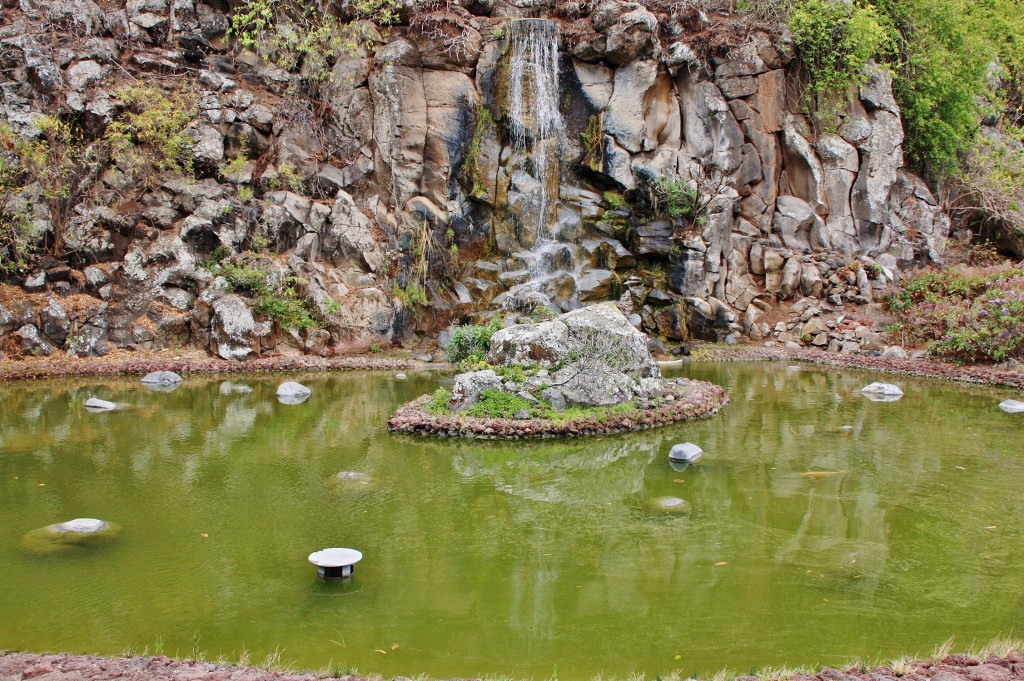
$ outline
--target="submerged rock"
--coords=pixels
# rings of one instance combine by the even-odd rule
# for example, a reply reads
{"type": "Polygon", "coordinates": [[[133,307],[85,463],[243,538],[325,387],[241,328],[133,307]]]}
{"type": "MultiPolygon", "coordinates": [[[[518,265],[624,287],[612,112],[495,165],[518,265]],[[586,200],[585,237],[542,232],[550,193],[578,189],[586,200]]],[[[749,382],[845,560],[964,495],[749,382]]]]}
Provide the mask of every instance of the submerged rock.
{"type": "Polygon", "coordinates": [[[899,400],[905,394],[897,385],[875,382],[863,387],[860,392],[869,400],[881,402],[890,402],[899,400]]]}
{"type": "Polygon", "coordinates": [[[344,491],[367,488],[373,485],[375,481],[370,475],[357,471],[340,471],[328,480],[329,485],[340,491],[344,491]]]}
{"type": "Polygon", "coordinates": [[[680,498],[672,496],[663,496],[652,499],[647,503],[647,507],[651,510],[675,515],[690,516],[692,512],[692,508],[688,502],[680,498]]]}
{"type": "Polygon", "coordinates": [[[108,411],[117,409],[119,405],[116,403],[96,398],[90,398],[85,401],[85,406],[87,410],[96,412],[101,411],[108,411]]]}
{"type": "Polygon", "coordinates": [[[47,526],[30,531],[23,536],[22,545],[28,551],[42,555],[69,551],[79,547],[107,543],[116,539],[122,528],[117,524],[93,518],[77,518],[72,520],[47,526]]]}

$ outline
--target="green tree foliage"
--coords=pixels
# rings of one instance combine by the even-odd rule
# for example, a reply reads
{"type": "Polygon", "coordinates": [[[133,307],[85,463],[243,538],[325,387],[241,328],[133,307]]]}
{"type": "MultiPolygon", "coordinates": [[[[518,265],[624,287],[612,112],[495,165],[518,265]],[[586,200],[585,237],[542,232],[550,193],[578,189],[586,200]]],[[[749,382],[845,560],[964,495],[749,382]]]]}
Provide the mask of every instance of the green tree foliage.
{"type": "Polygon", "coordinates": [[[834,96],[857,84],[867,61],[873,58],[893,69],[895,94],[903,115],[906,131],[905,150],[912,165],[935,181],[957,175],[966,154],[976,146],[981,119],[1003,111],[1006,125],[1021,126],[1024,110],[1021,102],[1024,79],[1024,4],[1019,0],[794,0],[788,25],[811,77],[812,94],[834,96]]]}
{"type": "Polygon", "coordinates": [[[846,2],[842,0],[804,0],[793,8],[789,26],[796,44],[811,76],[810,88],[816,93],[831,95],[847,91],[850,85],[859,81],[866,63],[874,57],[888,53],[891,48],[890,36],[872,5],[861,2],[846,2]]]}

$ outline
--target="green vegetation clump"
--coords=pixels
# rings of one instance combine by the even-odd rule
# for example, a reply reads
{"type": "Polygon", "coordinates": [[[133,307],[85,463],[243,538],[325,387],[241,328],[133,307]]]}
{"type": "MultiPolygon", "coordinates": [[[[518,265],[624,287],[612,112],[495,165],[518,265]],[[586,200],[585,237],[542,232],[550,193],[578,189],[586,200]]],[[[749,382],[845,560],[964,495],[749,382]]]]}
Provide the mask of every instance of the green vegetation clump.
{"type": "Polygon", "coordinates": [[[491,337],[499,330],[503,328],[501,321],[497,318],[493,318],[485,325],[465,325],[457,327],[453,332],[450,344],[447,349],[447,356],[450,363],[482,361],[489,350],[491,337]]]}
{"type": "Polygon", "coordinates": [[[425,407],[426,411],[433,414],[445,414],[449,413],[448,407],[448,403],[451,397],[451,391],[443,387],[437,389],[431,396],[425,407]]]}
{"type": "Polygon", "coordinates": [[[533,405],[521,397],[508,393],[496,388],[492,388],[483,391],[480,395],[477,402],[468,408],[464,413],[469,416],[479,418],[512,418],[516,412],[524,410],[529,411],[533,405]]]}
{"type": "Polygon", "coordinates": [[[119,109],[103,134],[88,134],[73,121],[54,116],[39,116],[30,135],[20,135],[5,123],[0,123],[0,273],[11,274],[29,269],[42,249],[57,257],[64,256],[67,228],[75,208],[90,199],[89,190],[107,167],[115,163],[124,173],[135,175],[140,183],[152,188],[164,174],[192,175],[192,142],[186,131],[198,110],[191,98],[182,92],[167,94],[153,87],[135,86],[116,90],[112,95],[119,109]],[[35,213],[34,204],[43,205],[49,225],[35,213]]]}
{"type": "Polygon", "coordinates": [[[292,0],[243,0],[234,8],[228,33],[241,46],[251,50],[280,68],[297,74],[307,94],[319,98],[327,93],[325,86],[333,79],[332,68],[338,57],[370,48],[380,36],[376,27],[387,27],[399,20],[397,0],[358,0],[342,3],[341,17],[315,3],[303,3],[292,0]]]}
{"type": "Polygon", "coordinates": [[[926,343],[931,355],[960,363],[993,362],[1024,358],[1024,269],[1018,266],[976,270],[950,269],[923,273],[904,282],[900,288],[885,295],[885,306],[896,316],[899,332],[912,342],[926,343]]]}
{"type": "Polygon", "coordinates": [[[114,94],[114,99],[124,110],[120,117],[108,126],[105,137],[109,142],[112,152],[127,156],[143,168],[145,181],[152,184],[162,172],[186,175],[192,175],[192,141],[187,131],[188,126],[194,119],[199,109],[194,99],[182,90],[168,95],[150,86],[132,86],[119,89],[114,94]]]}
{"type": "MultiPolygon", "coordinates": [[[[252,310],[256,313],[265,316],[277,322],[283,328],[299,330],[306,328],[320,327],[323,325],[312,312],[309,302],[299,294],[298,288],[302,281],[295,277],[287,277],[282,285],[274,286],[265,271],[243,260],[239,261],[231,260],[217,264],[210,260],[215,272],[224,278],[230,290],[253,296],[252,310]]],[[[333,299],[324,305],[325,312],[330,315],[332,310],[336,311],[340,308],[333,299]]]]}

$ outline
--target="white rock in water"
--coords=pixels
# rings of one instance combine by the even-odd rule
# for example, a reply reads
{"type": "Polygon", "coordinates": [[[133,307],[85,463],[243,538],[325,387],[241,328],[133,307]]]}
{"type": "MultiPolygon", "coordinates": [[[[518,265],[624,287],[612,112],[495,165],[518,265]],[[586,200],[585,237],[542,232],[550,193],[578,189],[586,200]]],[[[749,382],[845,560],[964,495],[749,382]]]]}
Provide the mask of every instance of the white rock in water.
{"type": "Polygon", "coordinates": [[[687,442],[674,445],[669,452],[669,457],[670,461],[677,462],[693,463],[702,457],[704,453],[700,447],[692,443],[687,442]]]}
{"type": "Polygon", "coordinates": [[[118,408],[118,404],[96,398],[89,398],[85,403],[85,408],[92,410],[100,411],[113,410],[118,408]]]}
{"type": "Polygon", "coordinates": [[[182,382],[182,377],[175,372],[167,371],[156,371],[148,374],[141,379],[142,384],[163,385],[172,385],[182,382]]]}
{"type": "Polygon", "coordinates": [[[54,530],[60,532],[91,533],[99,532],[110,526],[107,522],[93,518],[78,518],[52,526],[54,530]]]}
{"type": "Polygon", "coordinates": [[[999,408],[1003,411],[1011,414],[1024,412],[1024,402],[1013,400],[1005,400],[999,404],[999,408]]]}
{"type": "Polygon", "coordinates": [[[404,373],[397,373],[394,377],[394,378],[399,380],[403,380],[407,379],[407,375],[404,373]]]}
{"type": "Polygon", "coordinates": [[[278,397],[303,397],[311,395],[311,390],[307,387],[296,382],[289,381],[280,385],[276,393],[278,397]]]}
{"type": "Polygon", "coordinates": [[[861,392],[867,394],[877,394],[889,396],[903,396],[903,392],[897,385],[875,382],[861,389],[861,392]]]}

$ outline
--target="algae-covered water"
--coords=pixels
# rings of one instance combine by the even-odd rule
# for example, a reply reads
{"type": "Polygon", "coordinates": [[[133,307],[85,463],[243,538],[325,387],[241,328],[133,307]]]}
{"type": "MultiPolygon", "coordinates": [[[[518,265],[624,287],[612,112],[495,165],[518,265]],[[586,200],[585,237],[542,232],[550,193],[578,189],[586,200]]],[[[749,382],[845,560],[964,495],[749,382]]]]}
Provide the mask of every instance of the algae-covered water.
{"type": "Polygon", "coordinates": [[[173,393],[150,392],[135,379],[23,382],[0,387],[0,649],[118,654],[129,652],[263,661],[269,656],[305,668],[448,677],[493,674],[569,680],[680,670],[687,674],[785,664],[813,664],[926,652],[952,634],[963,645],[1024,631],[1024,415],[1005,415],[995,406],[1014,391],[768,364],[694,364],[675,371],[724,384],[732,401],[713,419],[617,437],[533,443],[426,440],[388,434],[385,419],[401,403],[434,389],[444,376],[423,371],[402,382],[382,373],[190,377],[173,393]],[[78,517],[104,518],[124,528],[110,543],[42,554],[22,537],[36,528],[78,517]],[[366,555],[350,582],[324,583],[305,559],[310,552],[328,546],[354,547],[366,555]],[[695,441],[708,453],[699,465],[678,473],[667,464],[668,448],[679,441],[695,441]],[[878,378],[899,384],[907,395],[895,403],[871,403],[855,390],[878,378]],[[278,384],[292,378],[312,387],[312,397],[302,405],[282,406],[273,395],[278,384]],[[688,501],[690,515],[653,511],[650,502],[665,495],[688,501]],[[88,413],[82,405],[91,395],[128,405],[112,413],[88,413]],[[332,480],[340,471],[356,471],[370,479],[332,480]]]}

